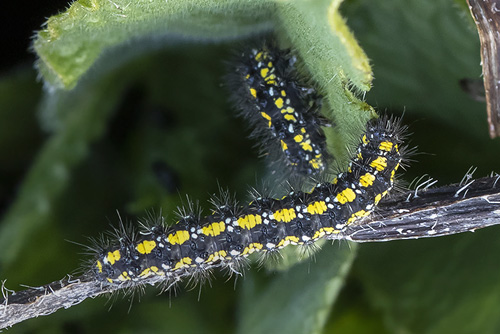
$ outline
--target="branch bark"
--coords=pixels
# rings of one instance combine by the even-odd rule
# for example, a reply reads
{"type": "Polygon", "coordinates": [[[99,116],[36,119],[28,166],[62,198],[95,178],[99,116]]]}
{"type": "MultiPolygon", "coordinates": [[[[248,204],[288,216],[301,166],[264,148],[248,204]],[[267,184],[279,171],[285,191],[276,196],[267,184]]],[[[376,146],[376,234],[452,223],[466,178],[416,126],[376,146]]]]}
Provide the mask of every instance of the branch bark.
{"type": "MultiPolygon", "coordinates": [[[[456,184],[442,187],[404,192],[390,198],[379,205],[377,212],[360,223],[349,226],[345,232],[333,238],[360,242],[377,242],[401,239],[411,239],[442,236],[470,231],[494,225],[500,224],[500,176],[496,175],[475,180],[468,180],[466,184],[456,184]]],[[[0,302],[0,330],[28,319],[53,313],[59,309],[72,307],[88,298],[94,298],[102,294],[114,292],[127,287],[104,284],[95,280],[90,273],[76,278],[70,276],[46,285],[17,292],[10,291],[2,286],[3,298],[0,302]]],[[[153,276],[144,281],[145,285],[166,284],[161,278],[153,276]]],[[[170,282],[166,289],[177,282],[170,282]]]]}
{"type": "Polygon", "coordinates": [[[468,0],[469,8],[476,24],[480,38],[481,52],[481,57],[483,69],[483,76],[487,109],[490,137],[493,138],[500,136],[500,83],[500,55],[498,52],[500,45],[500,0],[468,0]]]}

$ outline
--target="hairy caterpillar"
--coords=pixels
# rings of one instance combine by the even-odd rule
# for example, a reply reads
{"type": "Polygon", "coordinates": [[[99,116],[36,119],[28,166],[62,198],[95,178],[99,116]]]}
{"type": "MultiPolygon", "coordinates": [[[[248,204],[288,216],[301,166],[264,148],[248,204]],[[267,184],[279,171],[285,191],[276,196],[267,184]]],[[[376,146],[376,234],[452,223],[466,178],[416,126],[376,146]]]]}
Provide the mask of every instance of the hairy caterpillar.
{"type": "Polygon", "coordinates": [[[202,218],[196,213],[185,213],[175,225],[167,227],[162,224],[153,226],[138,234],[121,234],[118,240],[112,240],[106,248],[98,251],[91,272],[99,282],[128,286],[154,282],[174,283],[184,277],[206,272],[210,268],[224,266],[234,269],[242,259],[255,252],[268,252],[280,249],[290,244],[297,245],[311,244],[321,238],[335,239],[336,235],[343,233],[347,226],[360,220],[371,213],[379,202],[393,187],[396,172],[405,157],[405,147],[401,147],[405,137],[406,127],[401,125],[400,120],[386,116],[370,121],[346,172],[340,174],[331,182],[320,183],[309,192],[291,192],[281,199],[265,198],[256,198],[246,206],[230,205],[216,205],[211,215],[202,218]]]}
{"type": "Polygon", "coordinates": [[[251,137],[259,140],[261,155],[268,155],[269,160],[273,165],[280,164],[286,167],[278,170],[288,170],[291,174],[302,175],[317,175],[323,172],[327,167],[328,154],[326,148],[326,140],[321,126],[328,124],[319,114],[322,100],[313,88],[306,87],[299,78],[295,67],[296,57],[292,55],[289,50],[281,50],[269,43],[265,43],[261,47],[244,50],[237,56],[228,76],[233,100],[240,111],[240,116],[247,120],[252,130],[251,137]]]}

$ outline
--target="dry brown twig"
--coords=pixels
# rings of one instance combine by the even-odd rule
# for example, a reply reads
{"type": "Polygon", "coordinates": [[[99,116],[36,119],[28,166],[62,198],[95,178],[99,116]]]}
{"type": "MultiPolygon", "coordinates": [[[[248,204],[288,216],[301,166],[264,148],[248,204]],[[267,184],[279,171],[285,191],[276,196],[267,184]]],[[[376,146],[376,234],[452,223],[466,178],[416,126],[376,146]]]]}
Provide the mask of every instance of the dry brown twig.
{"type": "MultiPolygon", "coordinates": [[[[436,188],[428,188],[429,182],[422,183],[416,190],[404,192],[381,203],[377,212],[361,223],[350,226],[342,235],[336,235],[335,239],[343,239],[358,242],[371,242],[432,237],[461,233],[500,224],[500,175],[493,175],[489,177],[474,180],[469,177],[463,183],[436,188]]],[[[2,284],[3,299],[0,306],[0,329],[6,328],[28,319],[53,313],[59,309],[72,307],[88,298],[94,298],[100,295],[121,290],[120,286],[104,284],[96,281],[90,273],[79,277],[67,277],[43,286],[15,292],[9,290],[2,284]]],[[[144,285],[158,285],[162,278],[152,277],[144,281],[144,285]]]]}

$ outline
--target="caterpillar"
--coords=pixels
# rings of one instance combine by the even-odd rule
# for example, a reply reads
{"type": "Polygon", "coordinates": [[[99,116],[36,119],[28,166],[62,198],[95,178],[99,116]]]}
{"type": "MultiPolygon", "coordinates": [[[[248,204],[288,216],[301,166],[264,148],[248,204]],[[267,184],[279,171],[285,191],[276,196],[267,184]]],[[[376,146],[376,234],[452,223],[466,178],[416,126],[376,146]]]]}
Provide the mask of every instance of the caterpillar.
{"type": "Polygon", "coordinates": [[[326,170],[329,157],[326,148],[326,138],[321,127],[329,124],[319,113],[322,102],[321,97],[316,93],[315,89],[305,86],[300,79],[295,68],[297,58],[291,54],[290,50],[281,50],[270,43],[263,43],[262,47],[246,49],[238,54],[235,58],[234,65],[230,69],[227,80],[230,84],[232,99],[240,111],[239,115],[248,122],[252,130],[250,137],[259,140],[261,154],[266,156],[276,170],[287,171],[292,175],[318,175],[326,170]]]}
{"type": "Polygon", "coordinates": [[[309,245],[322,238],[334,239],[352,224],[360,221],[372,212],[380,201],[394,187],[395,173],[405,158],[405,148],[403,144],[407,127],[401,125],[400,119],[384,116],[369,122],[346,172],[340,174],[331,182],[318,183],[310,192],[292,191],[281,199],[258,197],[245,206],[235,204],[216,205],[211,214],[201,218],[199,214],[192,212],[184,213],[177,223],[170,227],[160,224],[147,228],[140,233],[122,233],[117,240],[110,241],[108,247],[98,250],[92,265],[91,272],[95,279],[103,283],[124,286],[133,286],[150,282],[164,282],[168,284],[179,281],[183,277],[206,273],[211,268],[222,266],[235,270],[240,262],[254,252],[274,252],[288,245],[309,245]]]}

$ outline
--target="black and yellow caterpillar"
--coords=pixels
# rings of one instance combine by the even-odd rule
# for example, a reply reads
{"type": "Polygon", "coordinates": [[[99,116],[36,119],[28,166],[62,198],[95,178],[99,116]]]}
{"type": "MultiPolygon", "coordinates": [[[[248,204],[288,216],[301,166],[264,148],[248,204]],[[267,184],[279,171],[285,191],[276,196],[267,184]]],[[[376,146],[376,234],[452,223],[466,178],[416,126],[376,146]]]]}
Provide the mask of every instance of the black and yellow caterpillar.
{"type": "Polygon", "coordinates": [[[98,251],[91,270],[96,279],[104,284],[133,286],[153,277],[157,278],[156,282],[177,282],[180,278],[203,272],[214,267],[223,266],[232,268],[253,252],[272,252],[289,245],[309,245],[322,238],[334,239],[345,230],[348,225],[359,221],[373,211],[378,203],[393,188],[396,172],[405,157],[405,148],[402,144],[405,138],[406,127],[402,126],[399,119],[384,116],[369,122],[346,172],[340,174],[331,182],[320,183],[309,192],[292,191],[281,199],[257,197],[246,206],[228,205],[217,206],[211,215],[201,218],[196,214],[186,214],[175,225],[168,227],[161,224],[149,228],[141,233],[124,236],[110,242],[110,246],[98,251]]]}
{"type": "Polygon", "coordinates": [[[245,49],[236,55],[227,79],[233,100],[240,111],[240,115],[248,122],[252,130],[251,137],[258,141],[262,155],[267,157],[272,166],[281,173],[288,172],[293,175],[318,175],[327,169],[327,164],[329,157],[326,147],[326,139],[321,126],[329,124],[319,113],[323,99],[317,94],[315,89],[305,84],[303,79],[299,76],[295,67],[296,59],[289,50],[282,50],[268,42],[256,48],[245,49]]]}

